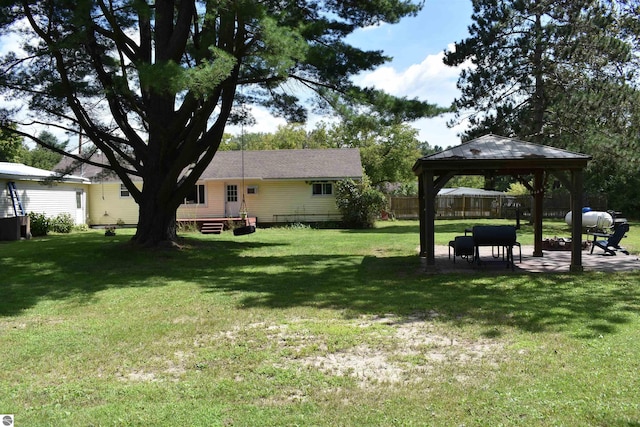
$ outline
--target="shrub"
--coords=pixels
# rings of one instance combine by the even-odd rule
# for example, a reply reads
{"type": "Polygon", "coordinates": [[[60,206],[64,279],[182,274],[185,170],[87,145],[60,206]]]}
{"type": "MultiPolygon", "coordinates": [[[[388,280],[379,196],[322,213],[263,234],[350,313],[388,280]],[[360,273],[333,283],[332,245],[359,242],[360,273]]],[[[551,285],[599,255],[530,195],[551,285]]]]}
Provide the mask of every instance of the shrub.
{"type": "Polygon", "coordinates": [[[89,230],[89,226],[86,224],[76,224],[78,225],[74,225],[73,230],[79,232],[84,232],[89,230]]]}
{"type": "Polygon", "coordinates": [[[40,213],[31,212],[29,213],[30,221],[30,228],[32,236],[36,237],[39,236],[46,236],[50,229],[50,221],[45,215],[40,213]]]}
{"type": "Polygon", "coordinates": [[[344,223],[347,227],[358,228],[372,228],[381,211],[387,207],[387,200],[383,193],[371,187],[368,180],[365,176],[361,182],[356,182],[351,179],[347,179],[337,182],[336,187],[336,204],[342,215],[344,223]]]}
{"type": "Polygon", "coordinates": [[[288,223],[283,227],[286,229],[308,229],[312,228],[310,224],[308,224],[300,222],[291,222],[293,223],[288,223]]]}
{"type": "Polygon", "coordinates": [[[50,220],[50,225],[51,231],[59,233],[69,233],[74,229],[75,222],[72,216],[68,213],[62,213],[57,215],[57,216],[50,220]]]}

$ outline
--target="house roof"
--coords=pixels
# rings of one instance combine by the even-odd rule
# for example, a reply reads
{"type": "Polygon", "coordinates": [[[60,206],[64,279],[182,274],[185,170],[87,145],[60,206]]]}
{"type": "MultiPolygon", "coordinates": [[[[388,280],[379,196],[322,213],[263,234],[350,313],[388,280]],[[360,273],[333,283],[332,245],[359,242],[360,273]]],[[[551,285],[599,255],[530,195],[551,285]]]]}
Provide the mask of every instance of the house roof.
{"type": "MultiPolygon", "coordinates": [[[[64,156],[63,157],[60,162],[55,166],[54,170],[59,174],[63,174],[72,173],[95,182],[119,182],[121,181],[117,174],[111,170],[106,169],[101,166],[80,162],[70,157],[64,156]]],[[[97,152],[91,156],[90,160],[100,164],[108,164],[108,160],[102,152],[97,152]]],[[[136,177],[131,178],[136,181],[136,177]]]]}
{"type": "MultiPolygon", "coordinates": [[[[347,149],[305,149],[283,150],[245,151],[218,151],[209,165],[202,174],[201,180],[241,179],[244,171],[244,178],[265,180],[278,179],[326,180],[347,178],[362,179],[363,170],[358,149],[349,148],[347,149]]],[[[103,169],[96,166],[84,164],[81,171],[77,169],[72,172],[91,178],[99,176],[101,181],[120,181],[116,174],[105,174],[103,169]]],[[[69,158],[64,158],[56,167],[57,170],[64,170],[74,161],[69,158]]],[[[103,162],[107,160],[102,158],[95,161],[103,162]]],[[[102,156],[101,153],[94,156],[102,156]]]]}
{"type": "Polygon", "coordinates": [[[256,179],[321,179],[362,178],[363,171],[360,156],[359,149],[294,149],[292,150],[239,151],[221,151],[216,154],[213,160],[203,173],[200,179],[207,180],[242,178],[244,168],[244,177],[256,179]]]}
{"type": "Polygon", "coordinates": [[[588,155],[569,151],[557,148],[528,142],[517,139],[489,134],[443,151],[420,158],[413,167],[417,174],[423,168],[455,171],[459,174],[483,174],[483,171],[494,169],[509,174],[515,169],[523,173],[529,170],[541,168],[570,168],[574,167],[583,168],[592,157],[588,155]]]}
{"type": "Polygon", "coordinates": [[[60,179],[57,173],[50,171],[29,166],[20,163],[0,162],[0,178],[6,179],[40,181],[54,178],[66,182],[90,183],[88,179],[74,175],[67,175],[61,178],[60,179]]]}

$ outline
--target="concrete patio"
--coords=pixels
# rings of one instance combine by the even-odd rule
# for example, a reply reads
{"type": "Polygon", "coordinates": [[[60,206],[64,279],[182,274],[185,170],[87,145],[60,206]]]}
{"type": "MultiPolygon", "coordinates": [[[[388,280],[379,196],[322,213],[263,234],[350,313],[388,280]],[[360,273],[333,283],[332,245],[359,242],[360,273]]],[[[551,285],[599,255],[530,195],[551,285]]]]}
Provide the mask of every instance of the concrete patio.
{"type": "MultiPolygon", "coordinates": [[[[515,266],[513,271],[507,267],[506,262],[502,261],[502,257],[493,259],[490,247],[482,247],[480,253],[481,265],[467,262],[467,260],[457,257],[455,262],[449,258],[449,248],[445,246],[435,246],[435,265],[427,268],[427,272],[442,273],[494,273],[498,274],[545,273],[568,273],[571,262],[571,251],[543,251],[543,257],[533,257],[533,246],[522,246],[522,262],[519,261],[519,253],[518,248],[514,247],[515,266]]],[[[615,256],[606,256],[596,248],[592,255],[587,249],[582,252],[582,264],[585,272],[624,272],[640,270],[640,258],[634,254],[626,255],[620,252],[615,256]]]]}

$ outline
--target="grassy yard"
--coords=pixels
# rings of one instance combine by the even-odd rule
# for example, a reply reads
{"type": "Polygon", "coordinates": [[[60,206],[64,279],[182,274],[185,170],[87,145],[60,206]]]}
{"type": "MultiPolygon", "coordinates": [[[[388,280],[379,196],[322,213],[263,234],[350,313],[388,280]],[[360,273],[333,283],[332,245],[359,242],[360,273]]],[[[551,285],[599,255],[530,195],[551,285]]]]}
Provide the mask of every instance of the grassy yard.
{"type": "MultiPolygon", "coordinates": [[[[434,275],[422,273],[418,256],[418,223],[397,221],[364,231],[264,228],[249,236],[187,234],[179,251],[140,251],[127,244],[132,232],[120,229],[114,238],[95,231],[0,244],[0,414],[15,414],[16,426],[500,426],[639,426],[640,421],[640,273],[520,274],[434,275]]],[[[475,222],[438,221],[436,241],[443,244],[475,222]]],[[[637,253],[640,248],[640,233],[635,223],[624,244],[637,253]]],[[[545,224],[545,235],[570,235],[563,223],[545,224]]],[[[526,226],[518,235],[523,245],[532,243],[532,230],[526,226]]]]}

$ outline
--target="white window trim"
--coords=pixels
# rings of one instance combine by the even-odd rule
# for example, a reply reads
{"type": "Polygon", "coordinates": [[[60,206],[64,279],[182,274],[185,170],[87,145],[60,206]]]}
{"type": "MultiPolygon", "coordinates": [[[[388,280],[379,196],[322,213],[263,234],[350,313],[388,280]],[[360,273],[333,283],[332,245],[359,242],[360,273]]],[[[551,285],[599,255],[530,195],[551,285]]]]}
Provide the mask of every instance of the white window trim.
{"type": "Polygon", "coordinates": [[[334,195],[334,187],[332,182],[328,182],[324,181],[326,182],[313,182],[311,183],[312,195],[314,197],[330,197],[334,195]],[[316,185],[320,185],[321,187],[321,192],[319,193],[315,193],[314,190],[316,185]],[[329,193],[325,191],[327,187],[326,188],[327,184],[331,190],[329,193]]]}
{"type": "Polygon", "coordinates": [[[120,193],[120,198],[130,198],[131,196],[129,191],[123,183],[121,183],[120,186],[119,195],[120,193]]]}
{"type": "Polygon", "coordinates": [[[186,196],[183,200],[183,205],[194,206],[206,205],[206,188],[205,184],[195,184],[195,189],[196,199],[200,199],[200,187],[202,187],[202,194],[203,200],[187,201],[187,200],[186,196]]]}

